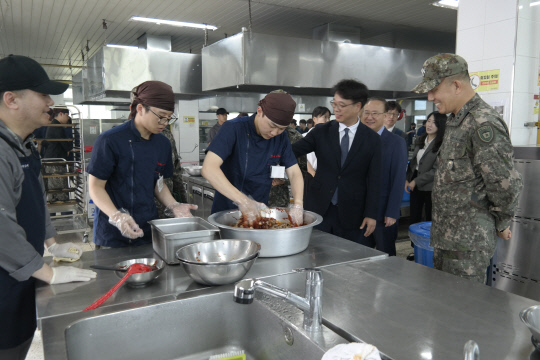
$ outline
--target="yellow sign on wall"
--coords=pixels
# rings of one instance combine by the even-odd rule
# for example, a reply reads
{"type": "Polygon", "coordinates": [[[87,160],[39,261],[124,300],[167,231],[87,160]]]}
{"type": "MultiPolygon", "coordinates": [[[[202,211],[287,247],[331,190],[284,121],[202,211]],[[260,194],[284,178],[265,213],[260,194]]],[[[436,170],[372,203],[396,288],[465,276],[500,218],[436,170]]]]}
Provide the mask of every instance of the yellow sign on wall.
{"type": "Polygon", "coordinates": [[[499,80],[500,70],[493,70],[485,71],[470,73],[470,81],[472,86],[475,91],[482,91],[499,90],[499,80]]]}
{"type": "Polygon", "coordinates": [[[195,123],[195,117],[193,116],[183,116],[183,122],[186,123],[195,123]]]}

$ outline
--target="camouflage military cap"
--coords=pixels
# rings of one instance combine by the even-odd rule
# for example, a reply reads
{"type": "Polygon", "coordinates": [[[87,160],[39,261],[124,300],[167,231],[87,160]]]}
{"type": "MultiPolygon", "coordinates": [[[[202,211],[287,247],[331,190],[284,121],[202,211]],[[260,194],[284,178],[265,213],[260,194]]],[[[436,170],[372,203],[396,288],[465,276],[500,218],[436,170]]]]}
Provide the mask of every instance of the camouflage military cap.
{"type": "Polygon", "coordinates": [[[468,71],[468,63],[460,56],[455,54],[443,53],[434,56],[426,60],[421,71],[423,75],[423,80],[410,91],[420,93],[425,93],[431,90],[441,83],[442,79],[454,75],[468,71]]]}

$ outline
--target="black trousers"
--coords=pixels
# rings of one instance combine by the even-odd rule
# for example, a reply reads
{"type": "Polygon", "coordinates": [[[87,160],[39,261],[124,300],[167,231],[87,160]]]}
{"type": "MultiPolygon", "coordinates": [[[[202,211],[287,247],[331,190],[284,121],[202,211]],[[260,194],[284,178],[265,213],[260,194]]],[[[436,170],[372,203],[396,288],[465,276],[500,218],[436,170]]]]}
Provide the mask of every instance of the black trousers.
{"type": "Polygon", "coordinates": [[[421,191],[416,188],[411,192],[410,199],[410,220],[411,224],[422,222],[422,215],[425,207],[425,221],[432,221],[432,208],[431,191],[421,191]]]}
{"type": "Polygon", "coordinates": [[[366,228],[362,229],[346,229],[340,221],[339,217],[338,206],[336,205],[330,204],[329,208],[323,216],[323,220],[321,224],[318,225],[314,228],[346,239],[372,248],[375,247],[375,240],[371,237],[365,237],[364,235],[366,228]]]}

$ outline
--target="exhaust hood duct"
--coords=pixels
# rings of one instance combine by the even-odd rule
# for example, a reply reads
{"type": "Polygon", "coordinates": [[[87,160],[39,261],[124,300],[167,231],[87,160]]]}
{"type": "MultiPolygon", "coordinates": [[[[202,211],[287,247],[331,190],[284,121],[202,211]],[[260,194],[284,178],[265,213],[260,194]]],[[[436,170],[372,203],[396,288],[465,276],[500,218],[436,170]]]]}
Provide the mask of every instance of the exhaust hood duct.
{"type": "Polygon", "coordinates": [[[372,95],[390,98],[420,97],[410,91],[421,79],[421,69],[424,61],[436,53],[426,51],[408,50],[338,42],[273,36],[243,31],[243,32],[217,42],[202,49],[202,91],[243,91],[265,93],[280,88],[293,94],[331,96],[330,89],[337,82],[346,78],[358,79],[367,85],[372,95]]]}
{"type": "Polygon", "coordinates": [[[162,51],[171,52],[172,44],[171,40],[171,36],[163,36],[149,35],[145,33],[138,38],[138,48],[140,49],[158,51],[162,51]]]}
{"type": "Polygon", "coordinates": [[[155,51],[131,48],[123,48],[103,47],[92,57],[88,61],[86,68],[73,77],[73,99],[75,104],[92,104],[105,105],[130,104],[130,93],[133,88],[144,81],[153,80],[159,80],[171,85],[176,99],[192,99],[200,97],[201,91],[201,55],[171,52],[155,51]]]}

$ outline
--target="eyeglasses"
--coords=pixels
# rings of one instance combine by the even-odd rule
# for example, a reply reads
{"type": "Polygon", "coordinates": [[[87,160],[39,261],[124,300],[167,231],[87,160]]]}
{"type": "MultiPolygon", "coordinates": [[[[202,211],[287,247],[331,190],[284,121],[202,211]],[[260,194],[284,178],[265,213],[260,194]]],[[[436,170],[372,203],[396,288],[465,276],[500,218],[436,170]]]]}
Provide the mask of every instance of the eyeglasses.
{"type": "Polygon", "coordinates": [[[331,100],[330,102],[331,106],[335,109],[341,110],[346,107],[356,104],[358,102],[354,102],[350,104],[338,104],[333,101],[335,100],[331,100]]]}
{"type": "Polygon", "coordinates": [[[169,117],[162,117],[157,114],[152,110],[149,108],[151,107],[147,107],[146,109],[151,112],[157,117],[158,117],[158,124],[163,125],[172,124],[178,119],[174,114],[169,117]]]}
{"type": "Polygon", "coordinates": [[[369,117],[369,116],[378,117],[381,115],[383,115],[386,113],[372,112],[368,112],[364,111],[363,114],[364,116],[369,117]]]}
{"type": "Polygon", "coordinates": [[[393,117],[398,117],[399,115],[399,113],[389,112],[387,112],[387,116],[388,114],[389,116],[395,118],[393,117]]]}

